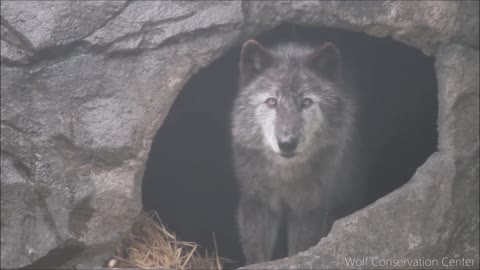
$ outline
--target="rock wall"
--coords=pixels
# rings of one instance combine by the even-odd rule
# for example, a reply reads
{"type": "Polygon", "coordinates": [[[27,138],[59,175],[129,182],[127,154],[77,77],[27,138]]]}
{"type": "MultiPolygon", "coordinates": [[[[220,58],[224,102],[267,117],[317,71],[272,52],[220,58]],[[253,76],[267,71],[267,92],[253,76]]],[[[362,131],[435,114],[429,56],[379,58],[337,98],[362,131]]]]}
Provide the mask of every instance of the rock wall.
{"type": "Polygon", "coordinates": [[[362,1],[222,2],[42,1],[2,1],[1,14],[1,268],[14,268],[26,266],[49,267],[99,267],[141,210],[141,179],[152,140],[177,94],[194,73],[246,39],[284,22],[361,31],[376,37],[391,37],[435,57],[439,88],[438,149],[417,172],[409,183],[363,210],[336,222],[331,233],[316,246],[296,256],[255,266],[263,268],[347,268],[345,257],[422,258],[440,259],[444,257],[471,259],[478,269],[479,257],[479,27],[479,1],[371,2],[362,1]]]}

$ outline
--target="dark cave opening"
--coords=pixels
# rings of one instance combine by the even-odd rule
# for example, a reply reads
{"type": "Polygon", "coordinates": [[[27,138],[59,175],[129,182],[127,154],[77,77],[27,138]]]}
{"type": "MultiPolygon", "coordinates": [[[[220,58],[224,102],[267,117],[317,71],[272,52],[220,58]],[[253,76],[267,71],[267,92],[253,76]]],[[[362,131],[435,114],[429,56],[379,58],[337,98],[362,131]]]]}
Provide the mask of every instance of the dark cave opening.
{"type": "MultiPolygon", "coordinates": [[[[156,210],[163,222],[183,240],[193,241],[210,250],[214,251],[213,232],[215,234],[219,255],[237,262],[231,267],[243,265],[243,258],[237,235],[235,220],[237,196],[236,185],[232,169],[229,130],[229,112],[235,95],[240,47],[236,47],[191,78],[176,99],[168,115],[153,142],[143,181],[142,196],[145,211],[156,210]]],[[[406,183],[422,163],[437,149],[437,89],[433,58],[424,55],[418,50],[387,38],[375,38],[362,33],[340,30],[283,25],[256,38],[263,42],[276,42],[284,40],[331,41],[336,45],[354,72],[361,96],[359,116],[362,135],[366,138],[366,154],[373,162],[369,169],[368,202],[359,208],[371,203],[406,183]]],[[[285,251],[280,242],[276,257],[284,257],[285,251]]]]}

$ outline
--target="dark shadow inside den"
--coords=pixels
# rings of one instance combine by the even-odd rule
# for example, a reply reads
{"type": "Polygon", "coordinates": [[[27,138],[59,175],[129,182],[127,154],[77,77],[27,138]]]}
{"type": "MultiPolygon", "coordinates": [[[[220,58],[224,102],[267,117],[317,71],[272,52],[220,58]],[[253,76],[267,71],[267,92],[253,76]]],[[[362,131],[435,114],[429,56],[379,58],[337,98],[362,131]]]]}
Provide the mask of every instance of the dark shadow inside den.
{"type": "MultiPolygon", "coordinates": [[[[215,234],[219,255],[237,262],[231,266],[243,266],[243,258],[237,235],[235,220],[237,193],[231,162],[229,131],[229,112],[235,95],[240,47],[236,47],[192,77],[176,99],[166,119],[155,137],[145,171],[142,187],[144,210],[156,210],[163,222],[183,240],[193,241],[210,250],[214,251],[213,232],[215,234]]],[[[341,30],[313,28],[290,25],[283,25],[256,38],[262,42],[276,42],[284,40],[331,41],[338,47],[344,58],[349,60],[350,69],[354,72],[362,99],[358,118],[361,124],[362,135],[366,138],[366,154],[373,161],[369,170],[368,201],[363,207],[406,183],[418,168],[437,148],[437,99],[436,78],[433,63],[434,59],[423,54],[418,50],[387,38],[375,38],[362,33],[341,30]]],[[[280,238],[276,252],[277,258],[286,256],[284,244],[280,238]]]]}

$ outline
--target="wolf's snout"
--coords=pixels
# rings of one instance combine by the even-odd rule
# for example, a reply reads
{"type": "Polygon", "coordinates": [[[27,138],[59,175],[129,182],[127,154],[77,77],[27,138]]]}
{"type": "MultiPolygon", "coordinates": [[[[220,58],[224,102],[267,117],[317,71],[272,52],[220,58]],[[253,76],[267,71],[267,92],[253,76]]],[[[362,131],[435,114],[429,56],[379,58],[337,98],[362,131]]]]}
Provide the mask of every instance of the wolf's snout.
{"type": "Polygon", "coordinates": [[[296,138],[292,137],[287,137],[289,138],[283,138],[278,140],[278,145],[281,151],[285,153],[293,153],[296,148],[298,144],[298,140],[296,138]]]}

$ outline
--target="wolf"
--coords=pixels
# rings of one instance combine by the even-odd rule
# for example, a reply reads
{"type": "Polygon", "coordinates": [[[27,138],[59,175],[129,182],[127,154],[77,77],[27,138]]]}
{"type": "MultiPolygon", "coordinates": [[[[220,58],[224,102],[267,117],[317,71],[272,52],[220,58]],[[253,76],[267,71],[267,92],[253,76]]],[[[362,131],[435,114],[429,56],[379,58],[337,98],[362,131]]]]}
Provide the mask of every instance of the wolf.
{"type": "Polygon", "coordinates": [[[231,132],[234,169],[239,188],[239,198],[237,218],[240,241],[247,264],[251,264],[271,260],[282,220],[286,220],[288,249],[289,255],[305,250],[319,242],[328,232],[335,219],[353,211],[363,200],[361,168],[362,159],[359,155],[355,121],[356,107],[355,98],[356,92],[346,74],[341,55],[336,46],[329,42],[316,46],[294,42],[286,42],[267,47],[254,40],[249,40],[242,45],[240,56],[238,92],[234,100],[231,115],[231,132]]]}

